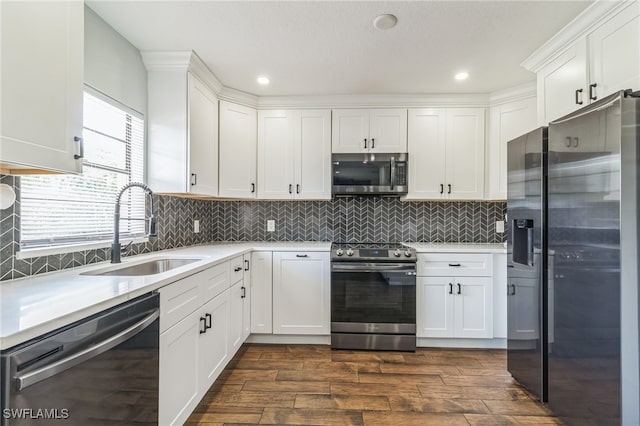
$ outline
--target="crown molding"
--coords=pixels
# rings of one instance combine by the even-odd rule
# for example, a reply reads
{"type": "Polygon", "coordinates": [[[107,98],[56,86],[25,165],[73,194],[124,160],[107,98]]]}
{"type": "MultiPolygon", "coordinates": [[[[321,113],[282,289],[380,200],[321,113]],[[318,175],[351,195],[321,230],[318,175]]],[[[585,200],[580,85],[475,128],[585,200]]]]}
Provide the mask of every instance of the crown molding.
{"type": "Polygon", "coordinates": [[[253,108],[257,108],[259,104],[259,97],[255,95],[235,89],[224,86],[222,86],[222,90],[218,91],[217,95],[220,100],[224,100],[239,104],[253,108]]]}
{"type": "Polygon", "coordinates": [[[153,71],[170,71],[191,72],[211,88],[216,94],[223,90],[223,85],[194,51],[142,51],[141,54],[143,62],[148,72],[153,71]]]}
{"type": "Polygon", "coordinates": [[[301,108],[364,108],[387,107],[443,107],[447,106],[472,107],[486,107],[489,103],[489,98],[487,94],[410,94],[388,95],[373,94],[369,95],[327,95],[305,96],[267,96],[258,98],[258,109],[301,108]]]}
{"type": "Polygon", "coordinates": [[[489,94],[489,103],[491,107],[495,106],[530,98],[537,96],[537,88],[536,81],[532,81],[532,82],[514,87],[493,92],[489,94]]]}
{"type": "Polygon", "coordinates": [[[558,32],[550,39],[534,52],[520,64],[523,68],[536,73],[547,63],[575,43],[579,38],[583,37],[594,29],[600,24],[626,7],[633,3],[637,3],[637,0],[597,0],[558,32]]]}

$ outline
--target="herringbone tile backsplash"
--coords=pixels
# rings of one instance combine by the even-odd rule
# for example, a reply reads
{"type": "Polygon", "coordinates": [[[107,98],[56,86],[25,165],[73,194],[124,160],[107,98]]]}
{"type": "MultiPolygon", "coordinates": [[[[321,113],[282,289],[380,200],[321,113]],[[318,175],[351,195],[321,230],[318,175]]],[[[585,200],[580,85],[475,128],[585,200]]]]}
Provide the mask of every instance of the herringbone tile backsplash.
{"type": "MultiPolygon", "coordinates": [[[[212,201],[153,195],[156,210],[158,237],[132,247],[131,255],[216,241],[324,241],[347,242],[390,242],[411,241],[434,242],[503,242],[505,235],[495,233],[495,221],[504,220],[507,203],[479,202],[403,202],[394,198],[340,198],[330,201],[212,201]],[[267,220],[275,220],[275,232],[267,232],[267,220]],[[193,233],[193,222],[197,218],[200,222],[200,234],[193,233]]],[[[14,207],[0,211],[0,281],[59,270],[107,260],[110,256],[109,249],[105,248],[18,260],[15,255],[19,250],[20,204],[19,199],[14,207]]],[[[0,182],[13,186],[19,196],[19,177],[0,176],[0,182]]]]}

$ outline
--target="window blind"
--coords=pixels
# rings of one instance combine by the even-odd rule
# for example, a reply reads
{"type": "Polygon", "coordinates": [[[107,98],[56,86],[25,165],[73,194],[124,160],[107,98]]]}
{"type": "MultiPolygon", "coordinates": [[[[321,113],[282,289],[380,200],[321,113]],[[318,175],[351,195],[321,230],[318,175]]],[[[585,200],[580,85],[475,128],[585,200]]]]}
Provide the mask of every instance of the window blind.
{"type": "MultiPolygon", "coordinates": [[[[84,148],[83,171],[82,175],[28,175],[21,178],[21,224],[20,243],[22,248],[32,248],[111,239],[113,235],[113,223],[115,200],[120,189],[129,182],[142,182],[144,175],[144,121],[142,115],[87,87],[84,94],[83,119],[84,148]]],[[[145,197],[143,191],[133,187],[123,195],[122,200],[120,229],[122,238],[144,236],[145,230],[145,197]]]]}

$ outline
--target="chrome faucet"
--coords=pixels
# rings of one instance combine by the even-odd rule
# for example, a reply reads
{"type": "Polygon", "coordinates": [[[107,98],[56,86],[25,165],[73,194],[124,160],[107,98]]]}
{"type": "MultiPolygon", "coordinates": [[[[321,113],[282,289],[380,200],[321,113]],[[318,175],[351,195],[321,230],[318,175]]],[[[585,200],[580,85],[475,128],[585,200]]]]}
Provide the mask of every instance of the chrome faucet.
{"type": "Polygon", "coordinates": [[[121,263],[121,254],[122,250],[119,238],[120,206],[120,201],[123,194],[128,188],[137,187],[143,189],[150,200],[150,209],[149,226],[147,235],[151,237],[156,237],[156,221],[154,214],[152,191],[148,186],[142,183],[132,182],[123,187],[118,194],[116,200],[114,218],[114,239],[111,248],[111,263],[121,263]]]}

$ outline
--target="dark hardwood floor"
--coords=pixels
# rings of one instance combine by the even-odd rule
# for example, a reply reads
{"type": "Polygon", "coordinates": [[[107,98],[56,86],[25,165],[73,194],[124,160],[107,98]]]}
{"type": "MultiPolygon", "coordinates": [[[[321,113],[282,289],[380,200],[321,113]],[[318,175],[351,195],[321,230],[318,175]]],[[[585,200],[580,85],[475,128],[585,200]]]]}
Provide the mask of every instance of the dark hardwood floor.
{"type": "Polygon", "coordinates": [[[331,350],[327,345],[265,345],[245,344],[206,395],[188,421],[187,425],[261,424],[348,425],[536,425],[563,424],[548,410],[536,402],[512,379],[506,368],[506,352],[502,350],[483,350],[419,348],[415,353],[331,350]]]}

